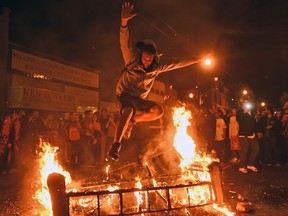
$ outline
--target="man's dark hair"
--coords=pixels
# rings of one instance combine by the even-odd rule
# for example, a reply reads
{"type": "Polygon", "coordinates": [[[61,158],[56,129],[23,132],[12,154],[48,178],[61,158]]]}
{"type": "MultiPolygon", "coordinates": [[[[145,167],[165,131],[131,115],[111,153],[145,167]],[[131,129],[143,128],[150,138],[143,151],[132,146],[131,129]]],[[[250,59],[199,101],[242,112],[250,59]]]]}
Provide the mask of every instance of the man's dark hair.
{"type": "Polygon", "coordinates": [[[156,54],[156,50],[154,46],[150,44],[146,45],[145,45],[142,50],[143,53],[144,51],[149,54],[155,55],[156,54]]]}
{"type": "Polygon", "coordinates": [[[156,48],[151,44],[145,44],[144,42],[140,41],[136,43],[136,47],[142,51],[143,52],[145,51],[146,53],[155,55],[156,53],[156,48]]]}

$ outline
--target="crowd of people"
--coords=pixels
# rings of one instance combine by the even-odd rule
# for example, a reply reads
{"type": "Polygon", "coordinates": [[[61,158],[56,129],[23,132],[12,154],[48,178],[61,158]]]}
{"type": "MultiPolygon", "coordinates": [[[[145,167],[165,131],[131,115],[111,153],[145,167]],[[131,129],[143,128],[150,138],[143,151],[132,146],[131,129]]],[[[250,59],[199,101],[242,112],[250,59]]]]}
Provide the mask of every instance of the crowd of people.
{"type": "MultiPolygon", "coordinates": [[[[116,123],[119,118],[119,113],[109,112],[106,108],[96,112],[87,109],[84,113],[70,113],[66,119],[55,114],[49,113],[44,117],[40,116],[39,111],[34,111],[27,115],[24,110],[14,111],[7,115],[1,124],[0,169],[2,174],[13,172],[22,164],[36,155],[36,151],[39,144],[39,138],[49,142],[51,145],[59,147],[62,160],[71,166],[84,165],[103,165],[109,151],[109,145],[113,142],[115,134],[116,123]]],[[[231,162],[237,164],[240,172],[245,173],[249,171],[258,171],[256,167],[259,165],[275,166],[288,165],[288,106],[281,110],[276,110],[272,108],[264,107],[257,113],[250,112],[250,108],[245,109],[245,103],[241,109],[233,108],[229,110],[220,107],[212,109],[202,107],[193,110],[192,125],[190,129],[191,134],[201,151],[205,151],[210,154],[214,153],[221,163],[231,162]]],[[[162,119],[161,129],[154,133],[149,125],[145,124],[146,131],[154,134],[153,136],[162,135],[164,130],[167,130],[167,121],[163,121],[164,115],[162,119]]]]}
{"type": "Polygon", "coordinates": [[[28,114],[23,110],[12,112],[5,117],[1,123],[0,162],[0,170],[2,174],[14,172],[19,168],[20,164],[29,163],[28,159],[35,158],[38,147],[39,149],[40,140],[47,141],[50,145],[59,147],[59,154],[61,159],[72,166],[83,165],[99,165],[103,164],[107,153],[107,145],[114,137],[116,122],[119,115],[114,112],[110,112],[106,109],[103,109],[99,112],[94,112],[91,110],[87,110],[83,113],[70,113],[66,119],[56,114],[49,113],[43,118],[38,111],[34,111],[28,114]]]}
{"type": "MultiPolygon", "coordinates": [[[[156,78],[159,74],[200,63],[202,59],[191,59],[173,58],[170,62],[160,61],[161,56],[158,52],[155,43],[150,40],[140,40],[132,47],[128,23],[137,15],[134,11],[134,5],[126,1],[122,5],[120,32],[120,45],[125,66],[120,75],[116,87],[116,95],[119,113],[110,112],[106,109],[102,109],[100,113],[87,110],[83,113],[70,113],[69,119],[60,118],[50,113],[45,118],[41,117],[38,111],[34,111],[27,117],[24,110],[10,113],[3,121],[1,128],[0,153],[0,169],[1,173],[11,172],[11,168],[16,167],[19,162],[23,163],[28,158],[35,153],[40,137],[59,147],[66,161],[72,165],[92,165],[104,163],[106,156],[115,161],[119,159],[123,139],[130,139],[132,128],[137,124],[165,119],[163,106],[147,99],[156,78]]],[[[202,107],[193,113],[194,117],[192,132],[194,138],[205,144],[203,150],[209,154],[215,152],[217,157],[223,163],[229,160],[239,165],[239,171],[245,173],[258,171],[256,163],[279,166],[284,163],[288,164],[288,106],[281,110],[277,110],[270,108],[263,108],[260,113],[255,114],[249,105],[249,101],[244,101],[241,108],[227,110],[220,107],[213,109],[202,107]]],[[[155,128],[163,128],[161,124],[155,128]]]]}
{"type": "Polygon", "coordinates": [[[288,107],[284,107],[282,111],[271,107],[264,107],[256,113],[252,110],[248,101],[244,101],[241,108],[232,108],[231,110],[227,110],[220,107],[215,109],[200,108],[194,116],[195,120],[195,125],[196,137],[202,137],[207,145],[207,152],[215,152],[220,161],[224,163],[230,161],[239,165],[239,172],[246,173],[250,171],[258,172],[257,165],[280,166],[284,164],[288,165],[288,107]]]}

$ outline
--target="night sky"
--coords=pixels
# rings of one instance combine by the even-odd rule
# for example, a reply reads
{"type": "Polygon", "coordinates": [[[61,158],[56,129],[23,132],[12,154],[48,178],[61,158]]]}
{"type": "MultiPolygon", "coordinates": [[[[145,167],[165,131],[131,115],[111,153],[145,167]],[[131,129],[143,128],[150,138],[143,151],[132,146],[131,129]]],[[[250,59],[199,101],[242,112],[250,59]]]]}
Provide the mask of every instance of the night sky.
{"type": "MultiPolygon", "coordinates": [[[[196,58],[206,53],[213,53],[218,60],[213,70],[208,71],[196,65],[184,69],[173,71],[159,76],[159,80],[172,84],[181,94],[190,89],[194,89],[196,85],[201,89],[205,88],[212,82],[214,76],[218,76],[234,91],[234,87],[250,87],[257,98],[276,104],[284,91],[288,92],[288,0],[283,0],[143,0],[133,1],[137,15],[129,24],[134,42],[147,38],[153,39],[157,45],[159,52],[163,54],[163,58],[196,58]]],[[[105,100],[113,97],[116,81],[124,65],[119,46],[119,30],[121,5],[123,1],[117,0],[24,0],[9,0],[5,4],[11,8],[10,27],[10,42],[71,62],[101,70],[101,86],[104,90],[102,96],[105,100]]]]}

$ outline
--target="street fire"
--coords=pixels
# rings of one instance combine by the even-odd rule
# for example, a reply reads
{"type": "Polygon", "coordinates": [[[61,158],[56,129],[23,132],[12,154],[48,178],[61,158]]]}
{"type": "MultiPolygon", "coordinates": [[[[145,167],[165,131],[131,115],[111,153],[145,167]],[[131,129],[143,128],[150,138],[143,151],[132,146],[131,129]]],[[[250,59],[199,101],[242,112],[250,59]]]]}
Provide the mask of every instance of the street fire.
{"type": "MultiPolygon", "coordinates": [[[[197,153],[196,149],[196,145],[193,140],[187,133],[187,127],[190,126],[191,112],[186,110],[185,110],[184,106],[179,108],[175,108],[173,117],[175,128],[176,126],[176,133],[174,139],[174,146],[178,153],[181,158],[181,162],[179,165],[182,169],[183,171],[187,170],[191,170],[189,169],[194,166],[199,166],[205,171],[208,171],[208,166],[213,160],[217,160],[217,159],[208,157],[204,154],[201,154],[201,152],[197,153]]],[[[205,181],[210,181],[210,179],[209,175],[205,175],[200,177],[200,180],[205,181]]]]}
{"type": "MultiPolygon", "coordinates": [[[[181,107],[179,108],[174,108],[174,114],[173,116],[174,124],[176,128],[176,132],[174,140],[174,147],[178,152],[181,158],[181,162],[179,165],[183,172],[182,178],[183,180],[198,181],[211,181],[211,177],[209,171],[209,165],[214,161],[218,161],[218,159],[209,157],[196,151],[196,146],[193,140],[187,133],[187,128],[190,124],[191,115],[190,111],[185,110],[185,107],[181,107]]],[[[205,186],[198,186],[191,189],[187,189],[187,194],[189,202],[193,201],[195,205],[200,205],[207,202],[210,198],[211,192],[209,187],[205,186]]],[[[213,208],[227,215],[235,215],[224,207],[220,207],[214,203],[213,208]]],[[[187,203],[187,199],[183,199],[183,204],[187,203]]]]}
{"type": "Polygon", "coordinates": [[[197,153],[196,149],[196,145],[191,137],[187,133],[187,127],[190,126],[191,112],[186,110],[183,106],[179,108],[175,108],[173,118],[176,129],[176,133],[174,139],[174,146],[176,150],[181,158],[181,161],[179,165],[182,170],[185,174],[182,177],[185,179],[190,180],[200,181],[198,180],[205,181],[211,181],[211,180],[208,168],[209,164],[213,161],[217,161],[217,159],[206,156],[206,154],[199,152],[197,153]],[[197,172],[201,170],[203,172],[197,172]]]}
{"type": "MultiPolygon", "coordinates": [[[[193,140],[187,133],[187,128],[190,124],[191,115],[190,111],[185,110],[184,106],[179,108],[174,108],[173,121],[174,119],[174,125],[176,129],[176,133],[174,139],[174,146],[180,157],[180,162],[179,166],[182,171],[181,180],[195,183],[201,181],[211,181],[208,166],[213,160],[204,154],[202,156],[196,152],[196,146],[193,140]]],[[[183,197],[181,203],[184,205],[188,203],[192,203],[195,205],[199,205],[207,203],[211,198],[211,191],[208,185],[203,186],[199,186],[187,189],[186,191],[178,190],[177,193],[181,193],[183,194],[177,197],[183,197]]]]}
{"type": "Polygon", "coordinates": [[[34,195],[33,198],[39,201],[40,204],[43,205],[44,209],[42,213],[41,211],[41,215],[48,215],[46,216],[52,215],[52,205],[49,192],[48,190],[47,181],[49,174],[54,173],[54,172],[59,173],[65,176],[65,180],[66,184],[70,184],[72,180],[70,174],[66,171],[63,170],[56,158],[58,147],[54,147],[52,146],[47,142],[40,139],[39,148],[37,153],[39,157],[38,161],[39,175],[39,183],[38,181],[39,188],[34,195]]]}
{"type": "MultiPolygon", "coordinates": [[[[62,168],[59,164],[56,157],[58,148],[49,145],[49,143],[41,141],[40,146],[39,157],[40,189],[35,193],[34,197],[43,205],[46,210],[41,215],[62,215],[66,212],[72,212],[68,215],[104,215],[111,214],[116,215],[153,213],[154,212],[179,210],[183,209],[187,212],[189,207],[209,205],[215,203],[223,205],[222,190],[219,164],[218,159],[210,157],[203,153],[199,152],[192,138],[188,135],[186,130],[190,123],[191,117],[191,113],[183,107],[174,109],[173,119],[176,130],[174,141],[174,147],[180,159],[179,165],[180,173],[175,177],[169,177],[159,180],[151,171],[147,162],[142,168],[146,173],[145,177],[140,175],[132,181],[120,182],[113,181],[113,173],[110,169],[110,165],[106,166],[105,172],[100,183],[90,187],[88,192],[84,185],[80,185],[75,188],[67,190],[65,185],[70,184],[72,180],[69,173],[62,168]],[[64,182],[63,184],[57,184],[62,192],[60,194],[58,188],[54,189],[54,195],[50,188],[49,179],[53,181],[59,179],[64,182]],[[57,208],[61,209],[61,213],[55,214],[57,208]],[[63,198],[57,198],[59,193],[63,198]],[[57,173],[52,178],[53,173],[57,173]],[[57,201],[55,206],[55,196],[57,201]],[[64,177],[59,178],[59,175],[64,177]]],[[[215,204],[214,209],[222,212],[227,215],[234,215],[224,207],[215,204]]]]}

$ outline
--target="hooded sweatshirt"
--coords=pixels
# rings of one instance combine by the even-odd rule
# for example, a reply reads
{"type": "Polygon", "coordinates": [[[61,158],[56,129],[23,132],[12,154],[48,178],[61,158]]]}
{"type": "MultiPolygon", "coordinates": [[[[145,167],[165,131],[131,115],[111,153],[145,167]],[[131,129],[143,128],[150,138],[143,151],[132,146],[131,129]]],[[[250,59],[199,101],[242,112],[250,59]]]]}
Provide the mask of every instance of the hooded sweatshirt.
{"type": "Polygon", "coordinates": [[[159,60],[159,56],[154,42],[150,40],[145,40],[141,42],[147,45],[147,44],[151,44],[155,48],[156,52],[152,65],[145,69],[141,61],[142,50],[136,47],[132,47],[132,43],[130,38],[129,33],[128,27],[124,28],[120,27],[120,46],[125,64],[125,67],[122,72],[118,80],[116,87],[116,95],[119,96],[122,94],[127,94],[133,97],[139,98],[146,99],[152,87],[156,77],[161,73],[164,72],[184,67],[197,63],[199,61],[192,60],[188,60],[171,62],[167,64],[160,64],[159,60]]]}

